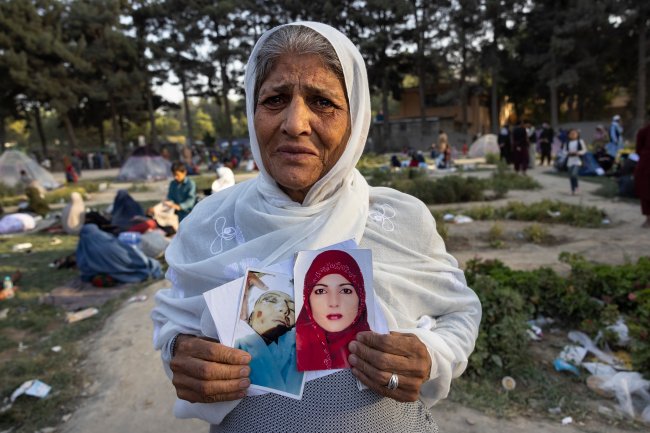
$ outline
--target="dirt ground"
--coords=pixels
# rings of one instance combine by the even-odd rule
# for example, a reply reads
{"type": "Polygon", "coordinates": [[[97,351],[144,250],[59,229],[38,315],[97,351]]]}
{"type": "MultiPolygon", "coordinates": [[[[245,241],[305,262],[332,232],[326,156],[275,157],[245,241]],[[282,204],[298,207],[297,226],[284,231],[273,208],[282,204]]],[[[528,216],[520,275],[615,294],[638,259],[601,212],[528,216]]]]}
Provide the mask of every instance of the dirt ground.
{"type": "MultiPolygon", "coordinates": [[[[89,355],[84,365],[84,373],[90,378],[83,392],[82,404],[66,423],[57,427],[57,431],[72,433],[140,432],[175,433],[208,431],[207,424],[197,420],[176,420],[171,413],[174,397],[173,387],[164,375],[158,353],[151,348],[152,325],[149,314],[153,306],[153,294],[167,283],[162,280],[142,290],[149,297],[145,302],[127,304],[111,317],[103,330],[85,342],[89,355]]],[[[643,220],[638,204],[605,199],[591,194],[598,186],[582,181],[579,195],[571,196],[568,179],[545,175],[546,168],[537,168],[529,172],[545,187],[538,191],[511,191],[507,200],[534,202],[546,198],[598,207],[606,211],[611,221],[606,229],[582,229],[559,225],[548,225],[549,232],[559,240],[555,245],[542,246],[520,242],[509,242],[504,249],[490,249],[484,238],[493,222],[479,222],[448,226],[453,244],[450,249],[462,264],[473,257],[498,258],[511,267],[519,269],[531,269],[546,265],[558,270],[566,269],[557,260],[560,251],[581,253],[591,260],[610,263],[620,263],[650,254],[650,230],[639,229],[643,220]]],[[[536,431],[542,433],[565,432],[625,432],[614,427],[593,422],[563,426],[559,421],[523,418],[503,419],[492,417],[455,403],[443,402],[433,408],[433,414],[444,433],[503,433],[536,431]]],[[[156,183],[148,193],[134,193],[138,200],[151,200],[164,196],[166,184],[156,183]]],[[[110,203],[117,185],[112,185],[109,191],[95,195],[93,202],[110,203]]],[[[503,222],[505,231],[514,235],[527,224],[517,222],[503,222]]]]}

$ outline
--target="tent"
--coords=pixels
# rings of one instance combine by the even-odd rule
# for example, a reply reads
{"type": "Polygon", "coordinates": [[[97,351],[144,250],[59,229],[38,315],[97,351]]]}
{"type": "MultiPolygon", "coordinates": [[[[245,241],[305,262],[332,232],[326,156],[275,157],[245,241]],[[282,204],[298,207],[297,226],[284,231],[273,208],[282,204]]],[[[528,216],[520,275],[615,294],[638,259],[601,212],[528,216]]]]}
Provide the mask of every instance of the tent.
{"type": "Polygon", "coordinates": [[[138,147],[122,166],[118,175],[118,180],[124,181],[153,180],[161,180],[171,178],[171,163],[158,154],[156,151],[146,147],[138,147]]]}
{"type": "Polygon", "coordinates": [[[470,147],[468,155],[472,158],[483,157],[490,153],[500,155],[500,149],[498,145],[497,138],[496,134],[485,134],[477,139],[470,147]]]}
{"type": "Polygon", "coordinates": [[[20,171],[24,170],[30,178],[38,181],[45,189],[53,189],[61,186],[54,178],[51,173],[41,166],[34,160],[22,152],[15,150],[6,150],[0,157],[0,182],[10,187],[22,186],[20,171]]]}

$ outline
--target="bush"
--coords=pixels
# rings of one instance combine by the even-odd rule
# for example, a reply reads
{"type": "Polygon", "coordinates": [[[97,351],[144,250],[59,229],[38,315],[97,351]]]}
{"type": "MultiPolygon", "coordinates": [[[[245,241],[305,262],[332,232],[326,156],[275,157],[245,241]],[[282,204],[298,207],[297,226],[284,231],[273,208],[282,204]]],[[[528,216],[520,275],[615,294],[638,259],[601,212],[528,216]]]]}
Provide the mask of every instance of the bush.
{"type": "MultiPolygon", "coordinates": [[[[513,271],[498,260],[485,261],[473,260],[468,262],[466,273],[468,283],[477,293],[481,299],[485,318],[480,328],[488,340],[481,340],[481,345],[477,347],[478,355],[471,357],[470,370],[482,375],[488,360],[496,354],[503,362],[504,367],[518,359],[515,352],[522,351],[519,333],[521,322],[540,315],[554,318],[560,324],[570,328],[576,327],[594,337],[598,331],[602,331],[617,320],[622,315],[630,330],[630,352],[634,369],[650,378],[650,258],[640,258],[637,263],[618,266],[590,263],[579,255],[563,253],[559,259],[572,267],[568,277],[562,277],[549,268],[542,268],[531,271],[513,271]],[[499,319],[499,314],[510,314],[515,320],[506,322],[515,329],[504,330],[505,323],[499,319]],[[500,336],[504,341],[494,342],[490,340],[500,336]],[[521,304],[511,292],[518,294],[522,300],[521,304]]],[[[616,342],[605,334],[605,341],[616,342]]]]}
{"type": "Polygon", "coordinates": [[[547,228],[539,224],[532,224],[532,225],[525,227],[523,231],[523,235],[527,241],[537,244],[541,244],[547,242],[550,238],[547,228]]]}
{"type": "Polygon", "coordinates": [[[524,299],[519,293],[509,287],[504,286],[492,277],[485,275],[479,275],[472,281],[472,286],[481,301],[483,308],[483,315],[475,350],[470,357],[469,371],[477,375],[483,376],[487,374],[498,376],[524,367],[530,360],[528,356],[527,346],[526,321],[529,315],[524,299]]]}
{"type": "Polygon", "coordinates": [[[501,248],[505,245],[503,239],[504,233],[503,226],[498,223],[494,223],[488,232],[488,239],[489,245],[493,248],[501,248]]]}
{"type": "Polygon", "coordinates": [[[500,161],[500,155],[496,153],[487,153],[485,156],[486,162],[487,164],[491,164],[495,165],[499,163],[500,161]]]}
{"type": "Polygon", "coordinates": [[[490,186],[495,194],[495,198],[504,198],[509,190],[530,190],[542,188],[541,186],[537,181],[530,177],[526,176],[522,176],[512,171],[505,162],[498,160],[497,164],[497,168],[490,178],[490,186]]]}

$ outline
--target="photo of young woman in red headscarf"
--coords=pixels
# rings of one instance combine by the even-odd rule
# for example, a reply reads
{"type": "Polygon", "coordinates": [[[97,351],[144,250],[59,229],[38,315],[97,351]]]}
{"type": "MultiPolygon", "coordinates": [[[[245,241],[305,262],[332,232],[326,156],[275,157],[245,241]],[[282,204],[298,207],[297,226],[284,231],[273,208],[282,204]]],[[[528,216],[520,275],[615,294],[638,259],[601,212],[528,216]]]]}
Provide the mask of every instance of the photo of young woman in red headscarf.
{"type": "Polygon", "coordinates": [[[304,371],[349,368],[348,358],[349,354],[348,345],[355,337],[358,332],[370,330],[367,317],[366,296],[363,274],[358,264],[350,254],[340,250],[329,250],[317,255],[305,274],[303,296],[303,306],[296,322],[296,345],[298,371],[304,371]]]}

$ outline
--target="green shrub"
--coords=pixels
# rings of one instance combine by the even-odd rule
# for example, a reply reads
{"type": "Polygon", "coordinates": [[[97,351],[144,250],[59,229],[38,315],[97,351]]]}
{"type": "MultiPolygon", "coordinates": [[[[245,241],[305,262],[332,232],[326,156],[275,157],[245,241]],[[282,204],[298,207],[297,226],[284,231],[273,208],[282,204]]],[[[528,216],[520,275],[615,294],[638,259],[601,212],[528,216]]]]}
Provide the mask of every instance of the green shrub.
{"type": "Polygon", "coordinates": [[[538,244],[546,243],[550,238],[548,231],[548,229],[540,224],[535,224],[530,225],[524,228],[523,233],[526,240],[533,243],[538,244]]]}
{"type": "Polygon", "coordinates": [[[503,226],[498,223],[494,223],[491,227],[488,232],[488,242],[492,248],[501,248],[505,245],[503,239],[504,233],[503,226]]]}
{"type": "Polygon", "coordinates": [[[532,177],[520,175],[512,171],[506,163],[502,161],[498,161],[496,171],[492,173],[490,180],[490,187],[494,192],[496,198],[501,198],[505,196],[509,190],[531,190],[541,188],[541,185],[534,179],[532,177]]]}
{"type": "Polygon", "coordinates": [[[488,275],[479,275],[472,281],[472,287],[480,298],[483,309],[483,315],[475,350],[470,357],[469,371],[474,374],[483,376],[488,374],[492,376],[499,376],[506,372],[510,373],[523,367],[530,362],[527,349],[526,321],[529,315],[523,297],[513,289],[504,286],[488,275]]]}
{"type": "Polygon", "coordinates": [[[517,359],[512,350],[521,350],[517,332],[510,334],[501,326],[504,322],[498,320],[498,314],[509,314],[516,318],[514,322],[506,322],[515,328],[521,320],[520,313],[529,319],[540,315],[554,318],[559,324],[569,328],[576,327],[594,337],[600,331],[604,332],[604,342],[616,344],[616,338],[604,331],[606,327],[616,322],[621,315],[629,327],[631,342],[629,348],[634,369],[650,378],[650,258],[644,257],[633,263],[618,266],[590,263],[579,255],[562,253],[559,259],[572,267],[569,276],[561,276],[548,267],[530,271],[514,271],[497,260],[482,261],[470,260],[467,265],[466,274],[468,283],[477,293],[481,299],[484,313],[484,321],[481,325],[481,332],[485,333],[485,337],[479,337],[478,354],[470,358],[470,370],[482,374],[493,354],[497,355],[506,365],[509,360],[517,359]],[[500,335],[513,346],[490,341],[500,335]],[[518,293],[523,303],[522,307],[510,292],[518,293]],[[498,297],[491,295],[502,289],[498,297]]]}
{"type": "Polygon", "coordinates": [[[486,162],[487,164],[491,164],[495,165],[499,163],[500,161],[500,155],[496,153],[487,153],[485,156],[486,162]]]}

